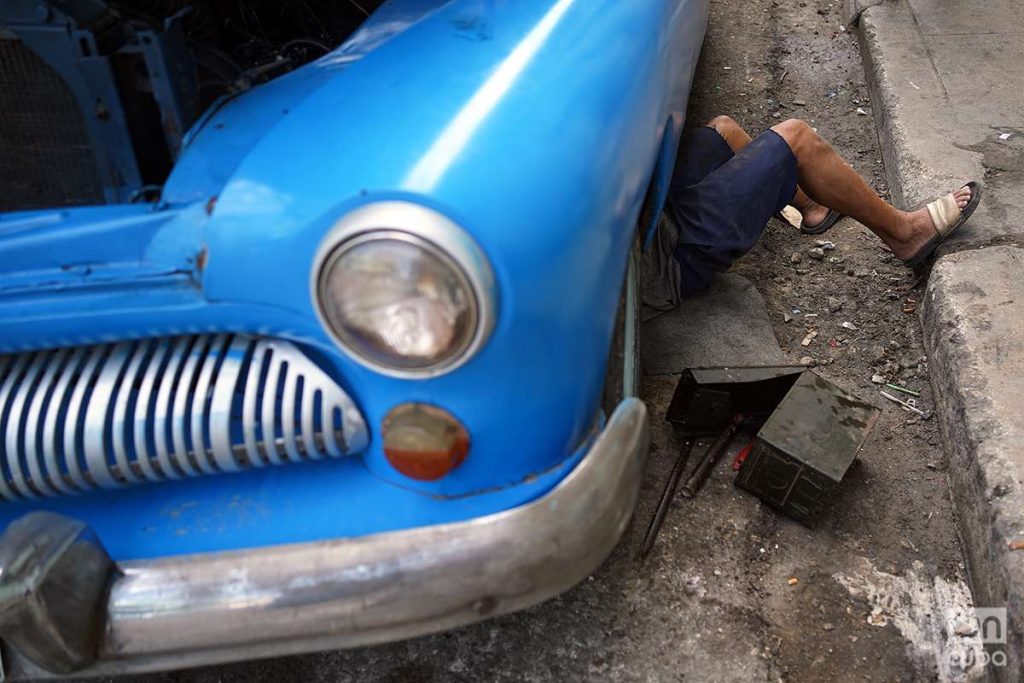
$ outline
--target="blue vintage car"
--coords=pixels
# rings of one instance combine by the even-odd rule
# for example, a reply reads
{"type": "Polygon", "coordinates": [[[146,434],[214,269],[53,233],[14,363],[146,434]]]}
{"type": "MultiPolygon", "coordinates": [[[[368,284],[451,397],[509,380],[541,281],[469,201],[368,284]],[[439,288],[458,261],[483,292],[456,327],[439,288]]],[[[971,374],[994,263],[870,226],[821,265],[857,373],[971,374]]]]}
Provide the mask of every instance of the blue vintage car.
{"type": "MultiPolygon", "coordinates": [[[[648,441],[645,405],[630,395],[635,384],[635,295],[629,258],[660,212],[706,23],[707,0],[389,0],[368,14],[336,47],[317,36],[291,40],[289,50],[309,49],[305,63],[243,65],[243,78],[211,77],[212,97],[201,81],[221,57],[198,50],[182,13],[145,25],[97,0],[5,1],[0,13],[0,50],[29,50],[33,68],[61,77],[96,180],[77,207],[48,206],[0,214],[0,547],[0,635],[6,675],[116,674],[370,644],[434,632],[537,604],[576,584],[596,568],[620,539],[635,505],[648,441]],[[152,97],[148,111],[125,95],[124,64],[141,64],[129,84],[152,97]],[[158,128],[135,126],[144,111],[160,112],[158,128]],[[151,145],[165,146],[170,162],[162,174],[151,145]],[[192,72],[179,70],[174,51],[195,57],[192,72]]],[[[34,138],[47,173],[68,174],[82,147],[34,138]]],[[[26,88],[11,106],[29,106],[35,94],[26,88]]]]}

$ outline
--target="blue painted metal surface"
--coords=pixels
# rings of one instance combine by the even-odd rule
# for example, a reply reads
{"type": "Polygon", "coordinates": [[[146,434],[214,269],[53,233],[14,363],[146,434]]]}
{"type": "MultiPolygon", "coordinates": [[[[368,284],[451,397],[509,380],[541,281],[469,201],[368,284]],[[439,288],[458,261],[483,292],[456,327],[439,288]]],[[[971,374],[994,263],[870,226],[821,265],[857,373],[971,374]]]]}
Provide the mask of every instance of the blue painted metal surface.
{"type": "MultiPolygon", "coordinates": [[[[141,559],[209,551],[246,548],[368,534],[465,519],[521,505],[549,491],[571,471],[590,442],[548,471],[526,477],[516,485],[490,490],[477,495],[450,499],[415,494],[374,477],[355,459],[329,461],[137,487],[111,493],[50,500],[30,506],[34,510],[51,510],[89,523],[114,559],[141,559]]],[[[0,511],[0,529],[18,516],[13,505],[0,511]]]]}
{"type": "MultiPolygon", "coordinates": [[[[350,535],[465,518],[511,507],[543,494],[572,466],[592,433],[629,245],[651,177],[675,148],[706,20],[707,0],[450,0],[393,0],[382,7],[344,46],[312,64],[222,104],[192,130],[159,206],[94,208],[0,216],[0,352],[187,332],[234,331],[275,335],[296,341],[324,365],[359,404],[373,435],[361,460],[260,471],[61,501],[51,508],[91,521],[105,539],[125,528],[112,549],[117,557],[136,557],[350,535]],[[447,214],[472,234],[492,263],[500,293],[499,319],[491,338],[478,356],[448,375],[428,380],[389,379],[354,363],[337,350],[317,322],[310,295],[310,264],[331,223],[356,206],[393,197],[423,203],[447,214]],[[389,468],[376,437],[384,413],[405,400],[440,404],[463,421],[473,441],[468,459],[438,483],[412,482],[389,468]]],[[[0,508],[0,523],[30,508],[27,504],[0,508]]]]}

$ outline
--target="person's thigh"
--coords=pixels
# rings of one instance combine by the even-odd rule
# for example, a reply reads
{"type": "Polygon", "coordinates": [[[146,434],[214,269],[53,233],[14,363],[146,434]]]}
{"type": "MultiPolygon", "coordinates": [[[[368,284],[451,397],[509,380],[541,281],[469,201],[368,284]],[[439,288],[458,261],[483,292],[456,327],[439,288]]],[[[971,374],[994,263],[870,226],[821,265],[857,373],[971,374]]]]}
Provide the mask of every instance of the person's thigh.
{"type": "Polygon", "coordinates": [[[674,211],[680,232],[676,255],[683,270],[683,289],[692,292],[708,286],[712,273],[727,271],[732,263],[755,245],[771,217],[791,201],[797,186],[796,160],[786,142],[775,131],[767,131],[734,156],[704,177],[700,182],[681,189],[676,196],[674,211]]]}

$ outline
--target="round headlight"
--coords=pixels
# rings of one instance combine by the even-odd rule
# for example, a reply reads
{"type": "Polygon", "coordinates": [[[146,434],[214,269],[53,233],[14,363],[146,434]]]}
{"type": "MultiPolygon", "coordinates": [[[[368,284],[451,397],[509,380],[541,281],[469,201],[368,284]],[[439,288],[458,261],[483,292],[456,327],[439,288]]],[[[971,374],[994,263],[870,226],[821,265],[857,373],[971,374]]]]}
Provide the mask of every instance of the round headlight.
{"type": "MultiPolygon", "coordinates": [[[[452,369],[469,358],[489,330],[491,306],[482,311],[481,298],[487,298],[486,285],[472,267],[479,264],[479,258],[463,252],[466,239],[462,232],[452,233],[454,223],[438,229],[442,216],[418,206],[411,213],[426,212],[433,220],[427,223],[427,236],[411,231],[422,226],[423,215],[408,229],[391,229],[381,205],[373,205],[374,229],[364,230],[364,220],[343,219],[341,235],[335,234],[321,262],[316,286],[317,306],[327,327],[343,349],[363,364],[386,374],[408,377],[432,376],[452,369]],[[444,248],[437,241],[450,241],[444,248]]],[[[367,218],[365,210],[357,213],[355,219],[367,218]]],[[[406,209],[412,204],[388,202],[406,209]]]]}

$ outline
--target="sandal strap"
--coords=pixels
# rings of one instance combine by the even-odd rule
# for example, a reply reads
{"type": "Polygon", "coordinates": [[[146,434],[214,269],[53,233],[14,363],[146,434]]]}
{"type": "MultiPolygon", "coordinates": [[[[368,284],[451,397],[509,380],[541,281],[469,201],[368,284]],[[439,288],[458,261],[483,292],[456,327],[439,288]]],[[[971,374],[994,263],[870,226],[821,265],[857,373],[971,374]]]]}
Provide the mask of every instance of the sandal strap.
{"type": "Polygon", "coordinates": [[[941,236],[946,236],[957,222],[961,214],[961,210],[957,204],[954,195],[950,193],[928,204],[927,209],[937,233],[941,236]]]}

